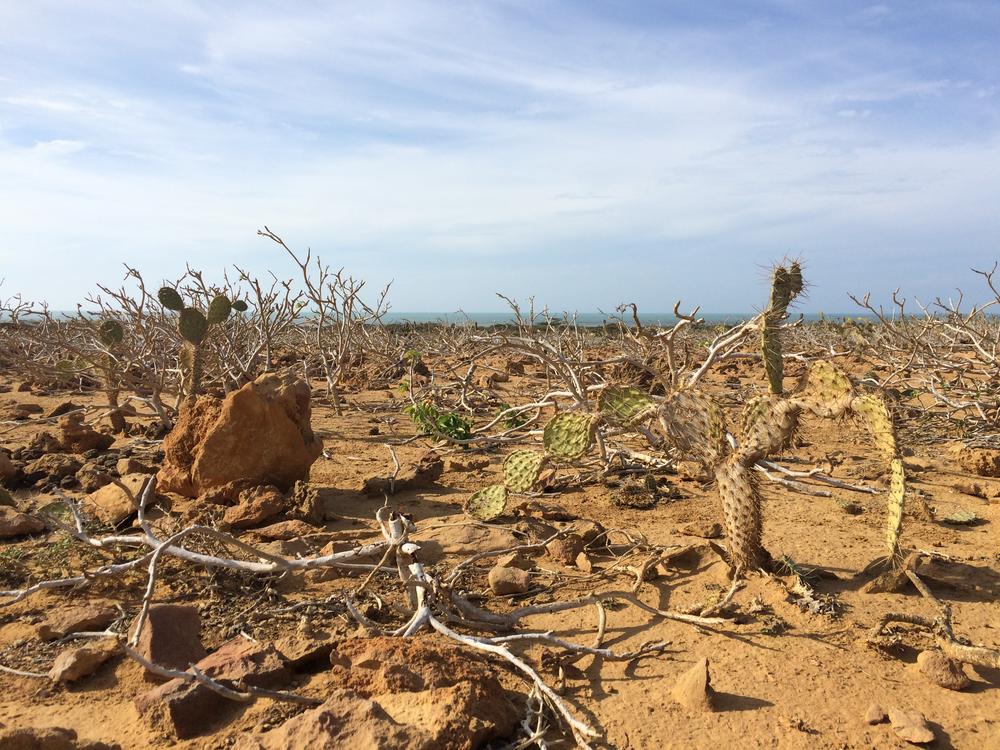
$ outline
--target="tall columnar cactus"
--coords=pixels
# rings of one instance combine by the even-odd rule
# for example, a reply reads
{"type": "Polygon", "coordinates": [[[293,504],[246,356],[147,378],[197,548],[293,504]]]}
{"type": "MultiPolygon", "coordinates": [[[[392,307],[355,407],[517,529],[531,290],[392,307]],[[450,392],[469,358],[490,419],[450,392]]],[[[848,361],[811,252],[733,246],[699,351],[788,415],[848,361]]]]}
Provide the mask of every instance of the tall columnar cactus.
{"type": "Polygon", "coordinates": [[[793,261],[788,267],[778,266],[773,270],[771,294],[769,304],[763,315],[763,323],[761,331],[761,347],[762,355],[771,393],[778,395],[783,394],[783,362],[780,338],[780,325],[787,315],[788,306],[803,289],[803,282],[800,265],[793,261]]]}
{"type": "Polygon", "coordinates": [[[109,319],[102,322],[98,329],[98,339],[107,350],[104,354],[101,366],[104,377],[104,387],[110,411],[109,415],[114,433],[124,433],[127,427],[125,419],[120,409],[119,400],[121,381],[118,365],[114,352],[119,348],[124,339],[124,330],[118,321],[109,319]]]}
{"type": "Polygon", "coordinates": [[[235,308],[241,312],[246,310],[246,304],[238,301],[234,305],[225,295],[218,295],[212,299],[208,307],[207,316],[197,309],[185,305],[179,293],[171,287],[162,287],[158,293],[158,298],[165,308],[178,312],[178,330],[184,340],[179,356],[179,360],[184,377],[183,387],[188,397],[200,393],[203,368],[203,355],[202,344],[209,332],[211,326],[224,322],[235,308]]]}

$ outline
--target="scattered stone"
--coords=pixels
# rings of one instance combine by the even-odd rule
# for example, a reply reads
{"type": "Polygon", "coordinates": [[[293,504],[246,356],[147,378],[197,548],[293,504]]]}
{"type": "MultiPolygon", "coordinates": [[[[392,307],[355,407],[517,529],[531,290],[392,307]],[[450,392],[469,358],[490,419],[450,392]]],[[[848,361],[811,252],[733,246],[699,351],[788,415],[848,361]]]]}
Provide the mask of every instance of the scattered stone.
{"type": "Polygon", "coordinates": [[[36,434],[32,439],[28,446],[28,452],[22,457],[26,460],[39,457],[47,453],[58,453],[63,451],[63,447],[58,439],[51,433],[43,431],[36,434]]]}
{"type": "Polygon", "coordinates": [[[485,469],[489,467],[490,461],[488,457],[483,456],[479,457],[449,457],[444,460],[444,472],[449,473],[465,473],[485,469]]]}
{"type": "Polygon", "coordinates": [[[0,750],[121,750],[120,745],[97,742],[79,741],[75,730],[61,727],[32,727],[0,731],[0,750]]]}
{"type": "Polygon", "coordinates": [[[922,713],[915,711],[905,711],[895,707],[889,707],[888,712],[889,722],[897,736],[908,742],[916,744],[926,744],[934,741],[935,736],[922,713]]]}
{"type": "Polygon", "coordinates": [[[327,513],[325,505],[319,492],[306,481],[295,481],[291,494],[291,504],[308,519],[318,524],[322,524],[327,520],[334,520],[334,516],[327,513]]]}
{"type": "MultiPolygon", "coordinates": [[[[605,527],[598,522],[586,519],[580,519],[575,522],[573,527],[575,532],[581,537],[586,546],[590,546],[600,537],[605,534],[605,527]]],[[[600,544],[597,546],[606,546],[606,544],[600,544]]]]}
{"type": "Polygon", "coordinates": [[[48,674],[49,678],[55,682],[72,682],[92,674],[117,652],[117,641],[110,642],[66,649],[56,657],[48,674]]]}
{"type": "Polygon", "coordinates": [[[415,463],[405,464],[397,474],[395,478],[378,476],[367,478],[362,488],[362,492],[369,496],[381,496],[391,490],[395,492],[430,488],[439,480],[444,471],[444,463],[439,454],[432,450],[422,455],[415,463]]]}
{"type": "Polygon", "coordinates": [[[885,711],[879,703],[872,703],[869,706],[864,715],[864,721],[870,725],[876,725],[887,721],[888,717],[885,711]]]}
{"type": "Polygon", "coordinates": [[[856,516],[864,513],[864,507],[856,501],[850,500],[839,500],[837,503],[840,508],[849,515],[856,516]]]}
{"type": "Polygon", "coordinates": [[[86,493],[91,493],[111,483],[111,477],[101,465],[93,462],[88,462],[79,469],[76,474],[76,478],[82,491],[86,493]]]}
{"type": "Polygon", "coordinates": [[[114,441],[113,436],[99,432],[83,422],[84,416],[81,412],[73,412],[62,417],[59,422],[60,435],[59,442],[63,450],[72,453],[83,453],[90,450],[107,450],[114,441]]]}
{"type": "Polygon", "coordinates": [[[78,459],[71,455],[60,453],[51,453],[42,456],[28,464],[25,468],[25,474],[46,476],[58,479],[74,475],[81,468],[82,464],[78,459]]]}
{"type": "Polygon", "coordinates": [[[164,463],[158,474],[161,490],[189,497],[197,497],[213,489],[237,480],[247,480],[256,485],[273,485],[284,491],[290,490],[296,481],[307,478],[312,464],[322,454],[322,443],[313,433],[310,422],[310,387],[303,381],[286,382],[271,372],[220,399],[213,396],[201,396],[186,403],[174,427],[164,441],[164,463]]]}
{"type": "Polygon", "coordinates": [[[38,628],[38,637],[43,640],[56,640],[72,633],[103,631],[119,617],[119,610],[111,604],[98,602],[66,607],[55,608],[50,610],[46,619],[38,628]]]}
{"type": "Polygon", "coordinates": [[[546,546],[546,550],[549,556],[565,565],[572,565],[576,562],[577,557],[583,550],[584,544],[582,538],[575,534],[571,534],[565,537],[555,539],[549,542],[546,546]]]}
{"type": "Polygon", "coordinates": [[[964,671],[961,662],[957,661],[938,651],[925,650],[918,655],[917,663],[922,674],[935,684],[946,689],[960,691],[971,685],[971,681],[964,671]]]}
{"type": "Polygon", "coordinates": [[[49,412],[46,416],[46,418],[54,418],[62,416],[71,411],[75,411],[83,408],[83,407],[71,401],[66,401],[61,403],[49,412]]]}
{"type": "Polygon", "coordinates": [[[4,539],[38,533],[45,529],[45,525],[39,518],[18,512],[13,508],[4,504],[0,504],[0,539],[4,539]]]}
{"type": "Polygon", "coordinates": [[[42,413],[43,409],[39,404],[28,402],[22,403],[13,403],[6,407],[2,413],[0,413],[0,418],[5,420],[20,421],[30,419],[32,415],[42,413]]]}
{"type": "Polygon", "coordinates": [[[723,529],[720,523],[702,520],[682,524],[679,528],[679,533],[706,539],[718,539],[723,537],[723,529]]]}
{"type": "Polygon", "coordinates": [[[312,526],[300,520],[288,520],[271,524],[261,528],[256,529],[254,533],[262,539],[269,541],[283,541],[295,539],[304,536],[315,533],[316,529],[312,526]]]}
{"type": "Polygon", "coordinates": [[[139,474],[133,474],[121,477],[120,482],[128,488],[128,492],[116,483],[109,483],[92,492],[82,499],[81,508],[87,513],[97,518],[103,523],[113,526],[118,524],[138,510],[138,496],[144,483],[149,479],[149,475],[139,474]]]}
{"type": "Polygon", "coordinates": [[[0,506],[4,506],[12,508],[16,508],[16,502],[10,492],[0,487],[0,506]]]}
{"type": "Polygon", "coordinates": [[[421,559],[427,563],[436,562],[446,555],[462,557],[486,551],[499,550],[516,546],[522,542],[509,530],[495,526],[462,525],[458,526],[443,526],[422,531],[418,526],[418,532],[410,538],[421,546],[421,559]]]}
{"type": "Polygon", "coordinates": [[[122,457],[116,463],[116,467],[117,473],[121,476],[134,473],[141,474],[152,474],[156,473],[156,469],[133,457],[122,457]]]}
{"type": "Polygon", "coordinates": [[[225,524],[232,528],[238,529],[255,527],[286,510],[289,506],[288,499],[274,486],[263,486],[240,492],[240,499],[238,504],[226,509],[223,519],[225,524]]]}
{"type": "Polygon", "coordinates": [[[714,698],[715,692],[710,683],[709,664],[707,657],[697,662],[679,678],[671,694],[674,700],[686,708],[693,710],[707,712],[714,711],[714,698]]]}
{"type": "MultiPolygon", "coordinates": [[[[197,682],[175,678],[137,697],[133,702],[140,715],[151,728],[179,739],[186,739],[201,733],[219,717],[232,702],[204,685],[197,682]]],[[[210,678],[265,688],[279,687],[291,678],[274,647],[238,638],[226,643],[216,651],[197,663],[196,667],[210,678]]]]}
{"type": "MultiPolygon", "coordinates": [[[[205,657],[206,651],[200,639],[201,620],[197,607],[191,605],[169,604],[152,604],[135,648],[140,655],[157,665],[180,671],[187,670],[191,664],[198,662],[205,657]]],[[[138,624],[136,619],[130,628],[130,638],[138,624]]],[[[146,673],[151,677],[160,679],[156,674],[146,673]]]]}
{"type": "Polygon", "coordinates": [[[582,551],[577,556],[575,562],[575,566],[584,573],[589,573],[593,572],[593,563],[587,553],[582,551]]]}
{"type": "Polygon", "coordinates": [[[273,646],[290,668],[297,669],[321,661],[328,660],[334,644],[329,633],[323,632],[317,632],[303,633],[297,632],[276,641],[273,646]]]}
{"type": "Polygon", "coordinates": [[[510,567],[519,568],[523,570],[530,570],[536,567],[535,563],[531,560],[523,556],[516,552],[510,552],[496,559],[496,567],[510,567]]]}
{"type": "Polygon", "coordinates": [[[957,462],[962,469],[972,474],[983,477],[1000,477],[1000,450],[981,448],[973,448],[959,443],[950,448],[957,462]]]}
{"type": "Polygon", "coordinates": [[[511,595],[524,593],[530,588],[530,576],[527,571],[514,567],[497,567],[491,569],[488,575],[489,586],[494,594],[501,595],[511,595]]]}
{"type": "Polygon", "coordinates": [[[7,484],[17,476],[19,472],[18,469],[10,458],[9,454],[4,451],[0,451],[0,484],[7,484]]]}

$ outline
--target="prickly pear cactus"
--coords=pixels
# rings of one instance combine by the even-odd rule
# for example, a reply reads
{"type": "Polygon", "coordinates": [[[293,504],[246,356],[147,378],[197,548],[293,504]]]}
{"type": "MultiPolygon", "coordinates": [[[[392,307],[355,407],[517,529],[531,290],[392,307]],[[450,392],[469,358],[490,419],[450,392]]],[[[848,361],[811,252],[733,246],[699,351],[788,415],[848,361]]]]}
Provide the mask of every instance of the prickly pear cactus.
{"type": "Polygon", "coordinates": [[[124,331],[120,323],[114,320],[106,320],[99,326],[98,333],[99,340],[106,346],[110,347],[120,344],[124,338],[124,331]]]}
{"type": "Polygon", "coordinates": [[[187,341],[197,346],[202,343],[208,330],[208,321],[201,312],[193,308],[184,308],[180,313],[178,325],[178,329],[182,337],[187,341]]]}
{"type": "Polygon", "coordinates": [[[625,425],[631,425],[649,415],[656,409],[656,403],[649,395],[638,388],[632,387],[608,386],[601,393],[598,400],[598,408],[603,417],[609,421],[625,425]]]}
{"type": "Polygon", "coordinates": [[[855,392],[849,377],[837,366],[825,360],[819,360],[812,363],[798,387],[794,399],[804,411],[808,411],[817,416],[828,418],[841,416],[849,409],[855,392]]]}
{"type": "Polygon", "coordinates": [[[157,296],[161,304],[166,308],[176,312],[181,312],[184,308],[184,302],[180,295],[174,288],[168,287],[163,287],[158,291],[157,296]]]}
{"type": "Polygon", "coordinates": [[[905,501],[905,473],[902,458],[893,458],[890,464],[890,489],[887,510],[886,540],[888,554],[891,562],[895,568],[902,562],[902,557],[900,545],[903,512],[905,501]]]}
{"type": "Polygon", "coordinates": [[[232,309],[232,305],[227,297],[223,295],[216,295],[209,305],[207,313],[207,324],[216,324],[224,322],[229,316],[232,309]]]}
{"type": "Polygon", "coordinates": [[[595,415],[583,412],[565,412],[555,416],[545,427],[543,433],[543,443],[546,450],[549,454],[563,459],[574,460],[580,458],[589,449],[593,442],[597,423],[595,415]]]}
{"type": "Polygon", "coordinates": [[[238,313],[242,313],[248,311],[248,306],[246,302],[242,300],[236,300],[231,303],[232,310],[238,313]]]}
{"type": "Polygon", "coordinates": [[[748,402],[744,414],[740,448],[746,460],[756,461],[788,446],[798,426],[800,406],[793,401],[771,394],[748,402]]]}
{"type": "Polygon", "coordinates": [[[675,391],[659,409],[660,423],[672,443],[685,455],[698,461],[708,469],[713,469],[729,451],[727,439],[727,423],[722,409],[710,396],[690,389],[675,391]]]}
{"type": "Polygon", "coordinates": [[[787,314],[788,307],[794,299],[803,290],[803,282],[800,265],[794,261],[789,267],[778,266],[773,270],[771,295],[768,307],[764,314],[761,336],[761,350],[771,393],[780,396],[783,392],[783,367],[782,348],[780,340],[780,324],[787,314]]]}
{"type": "Polygon", "coordinates": [[[851,402],[851,411],[858,416],[873,437],[875,446],[884,459],[891,460],[898,457],[897,440],[892,415],[884,398],[876,394],[866,394],[855,398],[851,402]]]}
{"type": "Polygon", "coordinates": [[[761,497],[753,468],[744,464],[738,455],[733,454],[717,466],[715,474],[719,494],[721,500],[729,545],[730,559],[736,578],[760,567],[763,561],[761,497]]]}
{"type": "Polygon", "coordinates": [[[507,488],[502,484],[494,484],[486,487],[476,492],[467,500],[464,509],[467,514],[482,521],[491,521],[502,515],[506,507],[507,497],[507,488]]]}
{"type": "Polygon", "coordinates": [[[504,484],[510,492],[519,493],[528,492],[538,479],[539,475],[547,460],[544,454],[536,451],[526,450],[519,450],[508,455],[503,463],[504,484]]]}

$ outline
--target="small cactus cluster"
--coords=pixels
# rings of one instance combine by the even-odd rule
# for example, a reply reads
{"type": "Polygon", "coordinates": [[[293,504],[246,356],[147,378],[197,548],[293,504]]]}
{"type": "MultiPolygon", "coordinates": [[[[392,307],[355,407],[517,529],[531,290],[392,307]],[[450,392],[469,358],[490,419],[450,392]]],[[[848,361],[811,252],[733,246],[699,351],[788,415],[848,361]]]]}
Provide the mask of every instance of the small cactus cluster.
{"type": "Polygon", "coordinates": [[[231,301],[224,295],[217,295],[211,300],[206,315],[196,308],[186,306],[178,291],[171,287],[163,287],[158,292],[157,296],[163,307],[178,313],[178,331],[184,340],[179,358],[184,378],[184,389],[188,396],[196,395],[200,392],[203,366],[203,355],[201,346],[209,332],[211,326],[220,324],[229,318],[232,311],[243,312],[247,310],[247,303],[241,300],[231,301]]]}

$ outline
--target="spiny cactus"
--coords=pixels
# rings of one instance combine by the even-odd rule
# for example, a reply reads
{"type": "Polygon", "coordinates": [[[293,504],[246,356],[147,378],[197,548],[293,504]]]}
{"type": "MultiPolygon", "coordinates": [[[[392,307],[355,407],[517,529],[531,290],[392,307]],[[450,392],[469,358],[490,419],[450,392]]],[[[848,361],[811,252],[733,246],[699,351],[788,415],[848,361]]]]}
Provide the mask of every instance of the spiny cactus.
{"type": "Polygon", "coordinates": [[[783,394],[783,362],[780,338],[780,325],[786,316],[789,305],[803,289],[803,282],[800,265],[793,261],[788,267],[778,265],[774,270],[772,276],[772,286],[769,304],[763,315],[763,324],[761,330],[761,350],[771,393],[778,395],[783,394]]]}
{"type": "Polygon", "coordinates": [[[605,419],[627,426],[635,423],[647,416],[656,408],[656,403],[650,396],[639,389],[634,387],[608,386],[600,394],[598,401],[598,408],[605,419]]]}
{"type": "Polygon", "coordinates": [[[773,394],[769,394],[748,402],[744,413],[740,449],[743,459],[751,464],[788,446],[797,429],[801,406],[794,401],[773,394]]]}
{"type": "Polygon", "coordinates": [[[728,454],[730,449],[727,439],[728,430],[725,416],[720,406],[710,396],[691,389],[675,391],[661,406],[659,412],[660,422],[669,439],[681,453],[698,461],[709,472],[728,454]]]}
{"type": "Polygon", "coordinates": [[[507,488],[502,484],[495,484],[486,487],[474,493],[466,502],[464,509],[467,514],[483,521],[492,521],[501,515],[505,510],[507,499],[507,488]]]}
{"type": "Polygon", "coordinates": [[[543,443],[547,452],[554,456],[570,460],[578,459],[588,450],[594,439],[598,419],[592,414],[584,412],[566,412],[557,415],[545,426],[543,433],[543,443]]]}
{"type": "Polygon", "coordinates": [[[224,322],[230,315],[232,310],[245,311],[247,307],[245,302],[237,301],[238,307],[224,295],[216,295],[209,304],[207,316],[197,309],[185,306],[180,294],[172,287],[163,287],[158,291],[157,296],[163,306],[178,313],[178,330],[184,341],[179,356],[179,361],[184,377],[184,390],[190,396],[200,393],[203,368],[203,355],[201,346],[211,326],[224,322]]]}
{"type": "Polygon", "coordinates": [[[855,389],[846,373],[829,361],[820,360],[812,363],[800,382],[794,395],[795,402],[803,409],[817,416],[827,418],[840,417],[848,411],[855,394],[855,389]]]}
{"type": "Polygon", "coordinates": [[[760,568],[766,556],[762,543],[762,521],[761,498],[752,462],[748,464],[737,454],[732,454],[716,467],[715,476],[723,511],[729,545],[730,562],[733,568],[734,577],[738,578],[750,571],[760,568]]]}
{"type": "Polygon", "coordinates": [[[121,387],[117,361],[114,352],[122,343],[124,339],[124,329],[118,321],[110,319],[102,322],[98,328],[97,334],[99,340],[107,349],[103,356],[100,368],[103,372],[105,393],[108,399],[109,417],[112,424],[112,428],[115,433],[124,433],[127,427],[126,421],[120,409],[119,398],[121,387]]]}
{"type": "Polygon", "coordinates": [[[521,450],[510,453],[505,459],[503,465],[504,484],[510,492],[523,493],[529,491],[538,479],[539,475],[547,460],[547,456],[540,452],[528,450],[521,450]]]}

